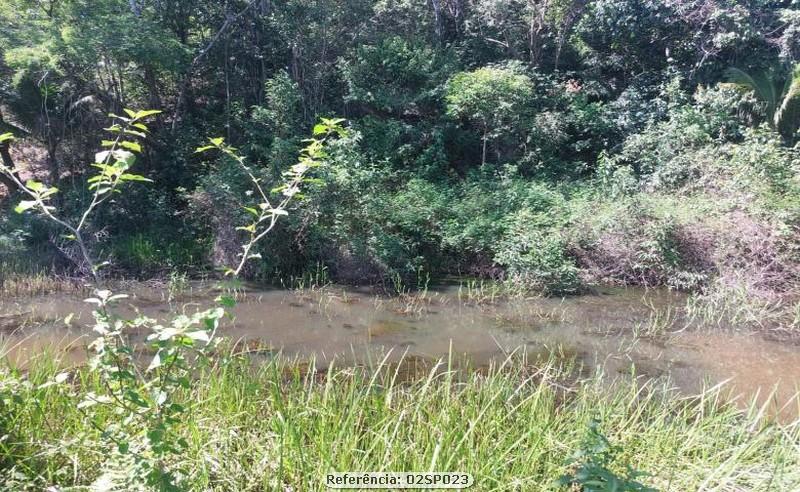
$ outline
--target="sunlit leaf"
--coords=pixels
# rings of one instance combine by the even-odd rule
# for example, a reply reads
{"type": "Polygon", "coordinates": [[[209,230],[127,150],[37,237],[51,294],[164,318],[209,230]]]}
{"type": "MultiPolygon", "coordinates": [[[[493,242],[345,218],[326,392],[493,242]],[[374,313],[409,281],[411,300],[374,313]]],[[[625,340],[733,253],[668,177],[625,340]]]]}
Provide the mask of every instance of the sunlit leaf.
{"type": "Polygon", "coordinates": [[[125,173],[120,176],[120,179],[124,181],[131,181],[148,182],[152,182],[154,181],[150,179],[140,175],[132,174],[125,173]]]}
{"type": "Polygon", "coordinates": [[[16,213],[22,213],[30,209],[35,207],[37,204],[37,202],[33,200],[22,200],[14,209],[16,213]]]}
{"type": "Polygon", "coordinates": [[[147,369],[147,371],[151,371],[161,367],[162,364],[161,359],[161,353],[159,350],[154,356],[152,360],[147,369]]]}
{"type": "Polygon", "coordinates": [[[186,336],[194,340],[198,340],[206,342],[209,342],[210,340],[209,334],[205,331],[201,330],[197,330],[192,332],[186,333],[186,336]]]}
{"type": "Polygon", "coordinates": [[[106,151],[102,151],[95,154],[95,163],[102,163],[106,162],[112,152],[109,150],[104,150],[106,151]]]}
{"type": "Polygon", "coordinates": [[[136,119],[141,119],[150,116],[162,113],[162,111],[158,110],[141,110],[137,112],[136,112],[134,116],[132,116],[136,119]]]}
{"type": "Polygon", "coordinates": [[[141,138],[145,138],[147,134],[141,133],[143,132],[127,129],[123,129],[122,132],[126,134],[133,135],[134,135],[141,138]]]}
{"type": "Polygon", "coordinates": [[[36,192],[40,192],[44,190],[46,187],[43,183],[33,180],[28,180],[26,183],[26,187],[31,190],[36,192]]]}
{"type": "Polygon", "coordinates": [[[121,141],[119,145],[135,152],[141,152],[142,149],[139,143],[128,141],[121,141]]]}

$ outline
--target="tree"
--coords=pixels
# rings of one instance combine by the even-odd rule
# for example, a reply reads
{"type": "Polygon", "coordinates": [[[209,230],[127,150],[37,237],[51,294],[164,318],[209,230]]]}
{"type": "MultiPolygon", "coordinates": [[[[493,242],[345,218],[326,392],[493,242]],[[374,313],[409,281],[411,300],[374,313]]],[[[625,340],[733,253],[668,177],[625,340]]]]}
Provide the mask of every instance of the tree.
{"type": "Polygon", "coordinates": [[[528,112],[528,107],[534,91],[534,85],[530,78],[512,65],[508,68],[494,67],[485,67],[469,72],[461,72],[452,77],[447,85],[447,113],[454,118],[465,120],[479,128],[482,133],[482,165],[486,164],[487,145],[489,140],[496,140],[503,132],[515,130],[528,112]]]}

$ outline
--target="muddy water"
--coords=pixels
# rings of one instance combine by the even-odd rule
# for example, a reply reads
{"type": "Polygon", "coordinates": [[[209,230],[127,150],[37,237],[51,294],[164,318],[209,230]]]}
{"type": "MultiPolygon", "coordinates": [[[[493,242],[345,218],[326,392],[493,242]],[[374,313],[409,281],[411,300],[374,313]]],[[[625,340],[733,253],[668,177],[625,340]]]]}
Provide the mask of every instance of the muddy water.
{"type": "MultiPolygon", "coordinates": [[[[646,378],[667,377],[685,393],[695,393],[708,386],[725,381],[732,396],[744,401],[754,398],[767,403],[771,410],[791,419],[800,417],[800,406],[793,397],[800,386],[800,346],[768,341],[763,337],[734,330],[699,330],[686,326],[683,296],[665,291],[630,289],[602,289],[593,294],[566,298],[497,300],[471,297],[459,287],[445,287],[420,295],[387,298],[365,291],[330,287],[323,290],[296,292],[250,288],[239,293],[239,302],[221,333],[264,357],[277,352],[302,358],[314,356],[322,368],[334,358],[352,363],[390,351],[398,358],[401,354],[426,359],[446,358],[450,351],[469,360],[472,365],[481,366],[517,350],[544,354],[553,351],[576,357],[588,371],[600,369],[609,376],[633,374],[646,378]]],[[[57,349],[67,361],[77,362],[85,356],[85,347],[92,338],[87,326],[91,319],[90,309],[78,296],[52,295],[29,299],[0,300],[0,345],[11,360],[20,364],[44,348],[57,349]],[[68,327],[63,320],[70,313],[76,313],[68,327]]],[[[139,286],[127,289],[133,294],[120,307],[129,314],[136,312],[162,319],[174,311],[191,312],[208,306],[216,294],[211,286],[196,284],[172,301],[164,299],[164,290],[139,286]]]]}

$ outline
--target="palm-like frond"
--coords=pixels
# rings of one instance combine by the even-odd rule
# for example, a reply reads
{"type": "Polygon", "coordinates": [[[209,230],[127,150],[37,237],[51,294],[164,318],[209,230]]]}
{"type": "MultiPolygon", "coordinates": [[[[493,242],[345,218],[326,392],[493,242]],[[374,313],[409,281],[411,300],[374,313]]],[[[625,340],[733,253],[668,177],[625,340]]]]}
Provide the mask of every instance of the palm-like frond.
{"type": "Polygon", "coordinates": [[[768,118],[772,121],[779,103],[779,90],[774,81],[765,71],[754,73],[749,73],[735,67],[731,67],[726,70],[726,76],[729,82],[746,87],[754,91],[757,97],[765,103],[768,118]]]}
{"type": "Polygon", "coordinates": [[[800,125],[800,65],[796,65],[793,72],[789,76],[784,84],[779,84],[766,70],[750,73],[738,68],[732,67],[726,70],[726,76],[729,82],[753,91],[758,99],[765,103],[768,120],[777,131],[789,142],[793,141],[800,125]]]}

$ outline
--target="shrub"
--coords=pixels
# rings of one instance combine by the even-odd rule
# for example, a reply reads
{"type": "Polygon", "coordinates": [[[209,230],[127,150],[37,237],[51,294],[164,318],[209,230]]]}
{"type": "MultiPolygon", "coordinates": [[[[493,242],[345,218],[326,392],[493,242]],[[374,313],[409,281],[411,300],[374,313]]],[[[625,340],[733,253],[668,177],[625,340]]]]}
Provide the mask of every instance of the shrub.
{"type": "Polygon", "coordinates": [[[576,292],[579,286],[578,270],[571,258],[567,256],[563,239],[558,234],[543,228],[542,223],[548,220],[527,210],[522,210],[508,217],[509,222],[505,236],[501,240],[494,260],[505,268],[507,280],[514,286],[555,294],[576,292]]]}
{"type": "Polygon", "coordinates": [[[715,271],[713,260],[713,234],[696,225],[695,218],[677,218],[681,205],[662,204],[657,200],[646,200],[637,195],[630,198],[617,198],[618,203],[603,206],[596,196],[589,198],[584,209],[575,211],[574,224],[569,231],[569,250],[576,259],[585,281],[596,283],[613,283],[652,286],[668,286],[684,290],[700,289],[715,271]]]}

